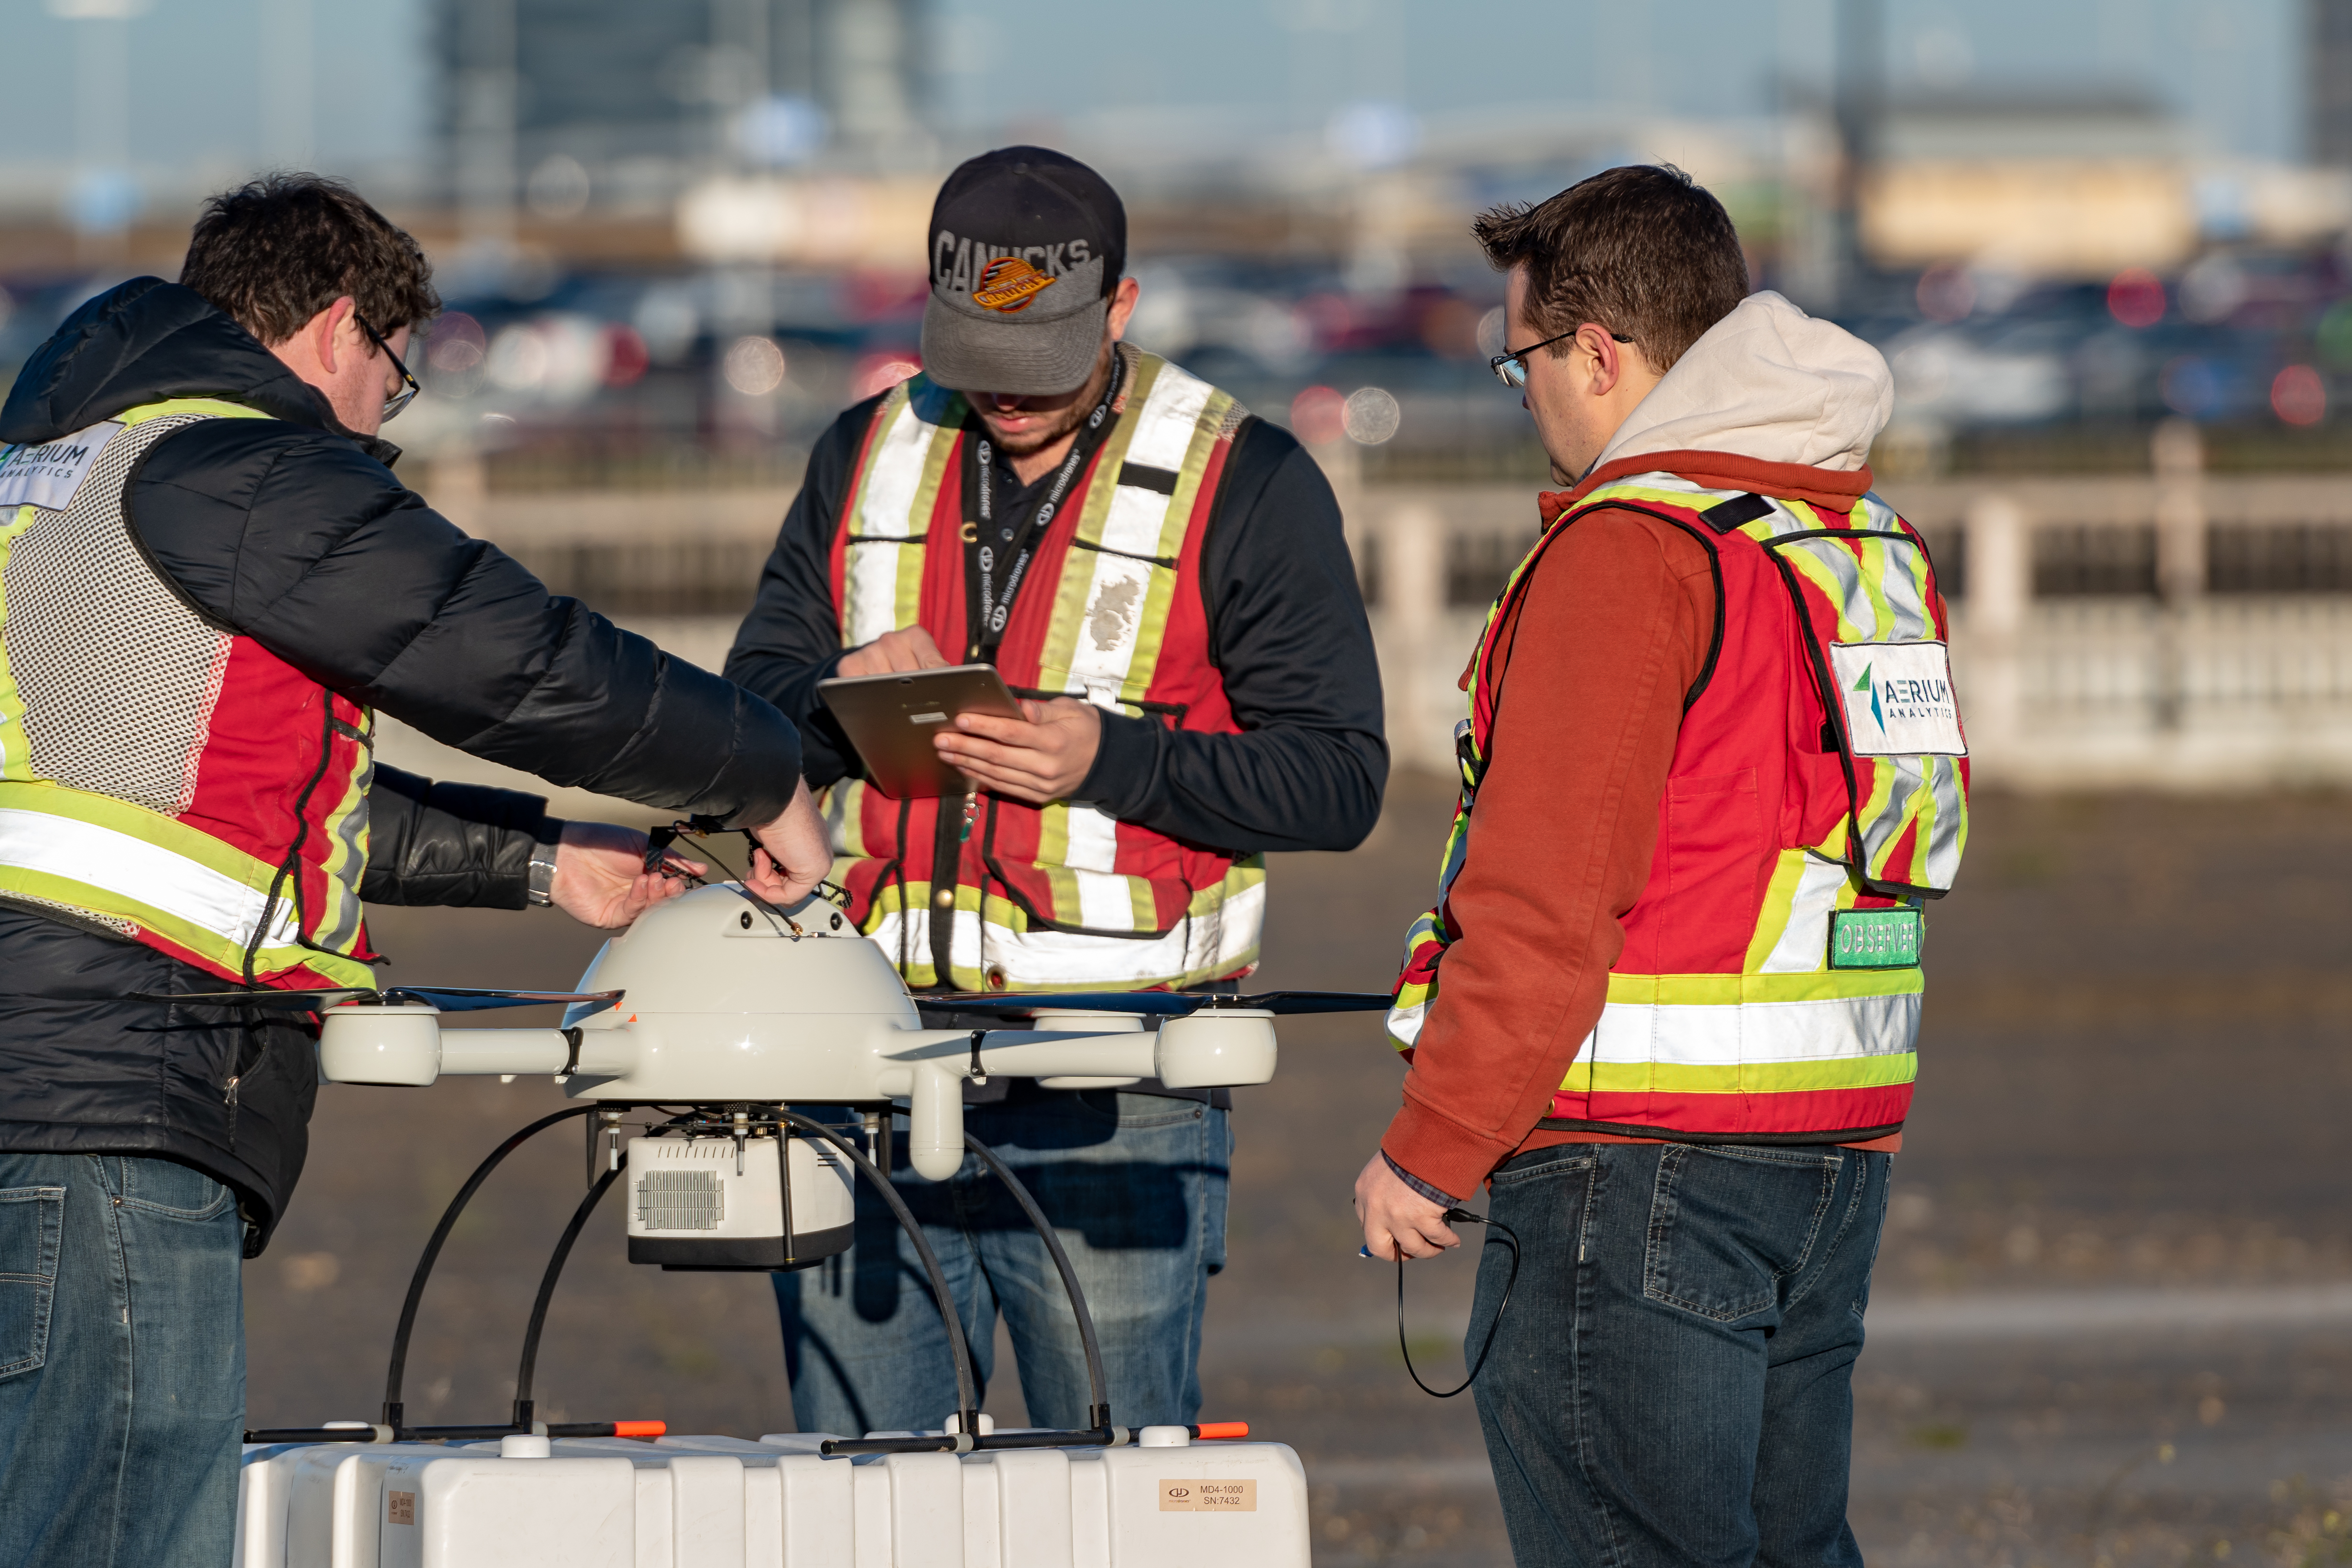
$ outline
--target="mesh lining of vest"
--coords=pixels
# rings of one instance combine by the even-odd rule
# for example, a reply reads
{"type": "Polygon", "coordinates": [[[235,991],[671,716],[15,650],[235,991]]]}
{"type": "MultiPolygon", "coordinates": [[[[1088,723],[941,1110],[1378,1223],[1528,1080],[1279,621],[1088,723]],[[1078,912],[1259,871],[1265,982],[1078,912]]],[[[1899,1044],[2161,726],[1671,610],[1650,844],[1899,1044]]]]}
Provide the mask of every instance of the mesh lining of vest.
{"type": "Polygon", "coordinates": [[[198,616],[149,566],[131,538],[122,503],[125,483],[141,456],[161,437],[208,415],[163,417],[116,434],[62,512],[44,509],[13,545],[0,576],[0,636],[24,708],[33,772],[67,787],[126,800],[173,818],[186,811],[233,638],[198,616]]]}
{"type": "Polygon", "coordinates": [[[58,916],[71,925],[102,929],[126,938],[137,939],[139,927],[130,920],[89,910],[69,904],[10,890],[0,890],[0,904],[23,906],[40,914],[58,916]]]}

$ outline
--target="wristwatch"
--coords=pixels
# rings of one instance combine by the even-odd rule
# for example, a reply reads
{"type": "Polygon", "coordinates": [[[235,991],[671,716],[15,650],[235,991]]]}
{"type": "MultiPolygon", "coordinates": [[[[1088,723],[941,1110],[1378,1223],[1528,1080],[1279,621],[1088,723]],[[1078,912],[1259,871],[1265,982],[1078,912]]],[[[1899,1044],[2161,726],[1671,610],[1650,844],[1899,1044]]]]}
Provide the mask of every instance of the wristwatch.
{"type": "Polygon", "coordinates": [[[552,904],[552,885],[557,869],[558,844],[554,842],[540,842],[534,844],[528,872],[528,902],[530,906],[547,906],[552,904]]]}

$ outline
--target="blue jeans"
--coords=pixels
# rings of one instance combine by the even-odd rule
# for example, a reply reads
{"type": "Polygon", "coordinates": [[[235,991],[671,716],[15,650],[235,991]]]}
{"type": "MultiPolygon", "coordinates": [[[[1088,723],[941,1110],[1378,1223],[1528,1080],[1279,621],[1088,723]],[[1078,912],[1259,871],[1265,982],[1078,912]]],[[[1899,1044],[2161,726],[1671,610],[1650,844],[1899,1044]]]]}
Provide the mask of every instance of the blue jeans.
{"type": "MultiPolygon", "coordinates": [[[[1708,1147],[1674,1145],[1571,1145],[1520,1155],[1492,1177],[1490,1214],[1517,1233],[1525,1256],[1475,1396],[1517,1563],[1581,1568],[1860,1568],[1861,1555],[1846,1519],[1852,1425],[1851,1368],[1864,1343],[1864,1313],[1884,1215],[1891,1156],[1832,1147],[1708,1147]]],[[[1508,1249],[1495,1236],[1484,1247],[1467,1346],[1475,1354],[1508,1275],[1508,1249]]]]}
{"type": "MultiPolygon", "coordinates": [[[[1195,1420],[1201,1400],[1197,1367],[1208,1277],[1223,1267],[1230,1142],[1228,1113],[1189,1100],[1092,1091],[1046,1093],[966,1110],[968,1129],[998,1155],[1035,1197],[1068,1251],[1097,1331],[1114,1421],[1128,1427],[1195,1420]]],[[[937,1427],[957,1402],[949,1341],[926,1276],[895,1218],[861,1179],[853,1249],[809,1270],[774,1276],[796,1420],[801,1430],[846,1434],[937,1427]]],[[[1081,1345],[1057,1270],[1014,1200],[973,1156],[947,1182],[930,1183],[906,1167],[901,1136],[892,1175],[949,1278],[982,1387],[992,1375],[995,1318],[1004,1315],[1031,1423],[1065,1429],[1085,1426],[1090,1395],[1081,1345]]]]}
{"type": "Polygon", "coordinates": [[[188,1166],[146,1157],[0,1152],[0,1563],[69,1568],[225,1568],[232,1554],[246,1385],[241,1289],[242,1226],[231,1189],[188,1166]]]}

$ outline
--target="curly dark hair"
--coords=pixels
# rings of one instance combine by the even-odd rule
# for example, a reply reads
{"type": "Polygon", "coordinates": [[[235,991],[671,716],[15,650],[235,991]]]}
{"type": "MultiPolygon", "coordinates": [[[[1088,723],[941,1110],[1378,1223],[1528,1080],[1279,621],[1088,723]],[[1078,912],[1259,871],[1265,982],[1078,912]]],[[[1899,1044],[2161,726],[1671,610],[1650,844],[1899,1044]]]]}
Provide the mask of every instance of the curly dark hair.
{"type": "Polygon", "coordinates": [[[1666,371],[1704,332],[1737,307],[1748,292],[1748,274],[1736,228],[1719,200],[1672,165],[1630,165],[1609,169],[1535,204],[1507,204],[1483,213],[1474,221],[1473,233],[1496,270],[1528,267],[1529,322],[1546,338],[1573,331],[1588,320],[1632,338],[1655,371],[1666,371]]]}
{"type": "Polygon", "coordinates": [[[431,266],[416,241],[381,214],[345,182],[311,173],[278,172],[207,199],[193,232],[180,281],[231,316],[266,345],[283,343],[341,296],[352,296],[360,319],[382,333],[425,325],[442,307],[431,281],[431,266]]]}

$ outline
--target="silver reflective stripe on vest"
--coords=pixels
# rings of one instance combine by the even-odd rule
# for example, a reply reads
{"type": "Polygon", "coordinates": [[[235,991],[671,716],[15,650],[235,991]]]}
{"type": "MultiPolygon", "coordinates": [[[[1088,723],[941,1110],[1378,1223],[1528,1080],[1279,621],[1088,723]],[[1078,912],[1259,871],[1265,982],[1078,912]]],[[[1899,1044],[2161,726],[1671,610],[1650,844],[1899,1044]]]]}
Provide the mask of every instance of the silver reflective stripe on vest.
{"type": "MultiPolygon", "coordinates": [[[[1156,938],[1118,938],[1043,929],[1019,932],[990,921],[983,935],[982,918],[972,910],[959,910],[954,916],[951,961],[956,967],[1002,973],[1003,985],[1013,989],[1189,982],[1231,973],[1249,960],[1257,946],[1264,915],[1265,884],[1240,886],[1209,912],[1183,920],[1156,938]]],[[[931,912],[919,908],[885,915],[870,935],[886,953],[906,952],[929,955],[931,912]]]]}
{"type": "MultiPolygon", "coordinates": [[[[1138,651],[1154,568],[1150,559],[1159,556],[1178,497],[1139,485],[1117,485],[1102,528],[1100,550],[1071,553],[1092,557],[1086,612],[1064,690],[1114,712],[1138,651]]],[[[1088,803],[1068,803],[1066,863],[1073,872],[1081,904],[1079,924],[1095,930],[1133,929],[1136,920],[1130,884],[1114,873],[1117,821],[1088,803]]],[[[1131,433],[1123,463],[1168,471],[1181,468],[1192,444],[1201,415],[1215,389],[1171,364],[1162,363],[1131,433]]]]}
{"type": "Polygon", "coordinates": [[[928,387],[919,401],[903,384],[887,398],[881,415],[888,422],[876,439],[846,550],[844,646],[859,646],[913,622],[914,589],[919,583],[925,536],[932,519],[924,494],[926,474],[931,471],[934,443],[953,442],[956,429],[935,422],[947,409],[961,407],[958,399],[928,387]]]}
{"type": "MultiPolygon", "coordinates": [[[[0,808],[0,863],[93,887],[133,891],[139,902],[210,932],[239,948],[248,948],[268,901],[265,894],[233,878],[154,843],[92,823],[45,812],[0,808]]],[[[264,946],[286,946],[297,942],[298,931],[290,901],[280,898],[272,915],[264,946]]]]}
{"type": "MultiPolygon", "coordinates": [[[[1100,536],[1101,549],[1094,551],[1084,619],[1066,689],[1105,707],[1114,707],[1116,696],[1128,681],[1139,644],[1155,559],[1161,555],[1171,511],[1181,497],[1145,486],[1121,484],[1115,487],[1100,536]]],[[[1197,434],[1200,418],[1215,389],[1171,364],[1162,363],[1133,427],[1124,456],[1125,464],[1166,471],[1180,470],[1197,434]]]]}
{"type": "Polygon", "coordinates": [[[1779,1001],[1743,1000],[1726,1004],[1653,1004],[1610,1001],[1577,1056],[1579,1063],[1675,1065],[1685,1067],[1757,1065],[1899,1054],[1914,1050],[1922,998],[1915,993],[1779,1001]]]}

